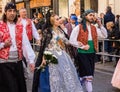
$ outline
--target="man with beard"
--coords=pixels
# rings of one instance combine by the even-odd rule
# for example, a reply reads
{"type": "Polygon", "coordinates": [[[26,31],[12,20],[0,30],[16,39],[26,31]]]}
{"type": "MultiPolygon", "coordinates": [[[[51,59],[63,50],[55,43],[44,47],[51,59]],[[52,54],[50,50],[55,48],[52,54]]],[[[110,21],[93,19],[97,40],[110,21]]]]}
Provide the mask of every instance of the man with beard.
{"type": "Polygon", "coordinates": [[[78,70],[81,82],[82,83],[84,83],[86,87],[87,92],[92,92],[93,90],[92,86],[92,82],[94,74],[95,57],[95,52],[96,52],[98,48],[97,47],[98,44],[97,39],[97,32],[96,27],[92,25],[93,20],[94,16],[94,11],[92,10],[86,10],[83,14],[82,18],[83,18],[82,22],[80,23],[82,24],[80,24],[74,28],[71,34],[70,39],[70,43],[74,46],[78,48],[77,60],[78,66],[78,70]]]}
{"type": "Polygon", "coordinates": [[[4,12],[2,21],[0,23],[0,92],[27,92],[26,89],[26,85],[23,71],[22,58],[22,52],[24,52],[24,55],[26,59],[29,63],[30,70],[33,71],[34,69],[34,62],[35,56],[34,51],[33,51],[27,36],[25,32],[27,32],[26,31],[21,24],[22,23],[17,22],[17,13],[16,6],[15,4],[10,2],[6,4],[4,12]]]}

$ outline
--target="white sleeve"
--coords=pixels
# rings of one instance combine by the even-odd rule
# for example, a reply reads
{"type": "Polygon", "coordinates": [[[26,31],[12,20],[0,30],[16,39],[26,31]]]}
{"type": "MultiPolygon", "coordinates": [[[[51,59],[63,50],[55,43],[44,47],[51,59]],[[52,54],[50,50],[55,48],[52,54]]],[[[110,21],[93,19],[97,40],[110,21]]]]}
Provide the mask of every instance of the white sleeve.
{"type": "Polygon", "coordinates": [[[96,27],[97,31],[98,39],[100,39],[107,38],[108,34],[107,35],[107,31],[105,27],[101,26],[100,28],[96,27]]]}
{"type": "Polygon", "coordinates": [[[30,63],[34,63],[35,58],[35,54],[32,48],[30,43],[26,34],[26,30],[24,28],[23,30],[23,34],[22,43],[23,55],[26,59],[26,61],[30,63]]]}
{"type": "Polygon", "coordinates": [[[64,28],[64,31],[67,35],[68,33],[68,32],[67,28],[64,28]]]}
{"type": "Polygon", "coordinates": [[[1,44],[0,42],[0,49],[4,48],[4,44],[6,44],[2,42],[1,44]]]}
{"type": "Polygon", "coordinates": [[[73,46],[78,48],[79,46],[77,39],[79,32],[79,25],[78,25],[72,30],[69,41],[72,46],[73,44],[73,46]]]}
{"type": "Polygon", "coordinates": [[[33,37],[37,40],[40,40],[40,37],[38,32],[33,22],[32,23],[32,33],[33,37]]]}

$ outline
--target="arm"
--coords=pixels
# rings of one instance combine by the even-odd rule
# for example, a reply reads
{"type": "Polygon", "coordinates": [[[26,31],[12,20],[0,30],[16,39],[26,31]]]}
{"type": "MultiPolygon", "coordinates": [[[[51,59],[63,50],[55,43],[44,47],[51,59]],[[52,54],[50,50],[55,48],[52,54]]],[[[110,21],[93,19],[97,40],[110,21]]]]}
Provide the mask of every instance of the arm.
{"type": "Polygon", "coordinates": [[[79,35],[79,31],[80,29],[78,24],[72,31],[71,36],[70,34],[70,39],[69,40],[70,44],[77,48],[86,49],[86,47],[89,48],[89,46],[87,45],[85,45],[81,42],[77,41],[78,33],[79,35]]]}
{"type": "Polygon", "coordinates": [[[79,30],[79,25],[77,26],[72,30],[69,41],[71,45],[75,46],[73,47],[81,48],[82,49],[83,48],[83,44],[81,42],[77,41],[77,39],[79,32],[80,28],[79,30]]]}
{"type": "Polygon", "coordinates": [[[108,37],[107,31],[104,26],[100,26],[100,28],[96,27],[98,38],[98,39],[103,38],[107,38],[107,35],[108,37]]]}
{"type": "Polygon", "coordinates": [[[97,31],[98,39],[101,38],[107,38],[108,34],[107,36],[107,30],[106,29],[102,24],[100,19],[97,19],[97,25],[95,26],[97,31]]]}
{"type": "Polygon", "coordinates": [[[7,47],[10,47],[12,44],[10,39],[7,40],[3,42],[1,40],[3,38],[0,38],[0,45],[0,49],[7,47]]]}
{"type": "Polygon", "coordinates": [[[23,32],[22,45],[23,55],[26,59],[26,60],[29,64],[31,71],[35,70],[34,69],[34,66],[35,54],[32,48],[30,43],[26,34],[26,30],[24,29],[23,28],[23,32]]]}
{"type": "Polygon", "coordinates": [[[40,40],[41,38],[38,33],[36,28],[33,22],[32,23],[32,33],[33,37],[37,40],[40,40]]]}

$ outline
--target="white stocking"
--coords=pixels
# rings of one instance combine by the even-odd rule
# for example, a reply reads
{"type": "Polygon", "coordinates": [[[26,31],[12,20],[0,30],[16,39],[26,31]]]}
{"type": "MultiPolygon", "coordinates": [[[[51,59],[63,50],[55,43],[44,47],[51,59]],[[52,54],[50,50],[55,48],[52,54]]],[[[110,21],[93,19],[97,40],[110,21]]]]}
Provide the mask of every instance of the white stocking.
{"type": "Polygon", "coordinates": [[[85,83],[85,85],[87,92],[92,92],[93,90],[92,85],[92,81],[90,80],[86,80],[85,83]]]}

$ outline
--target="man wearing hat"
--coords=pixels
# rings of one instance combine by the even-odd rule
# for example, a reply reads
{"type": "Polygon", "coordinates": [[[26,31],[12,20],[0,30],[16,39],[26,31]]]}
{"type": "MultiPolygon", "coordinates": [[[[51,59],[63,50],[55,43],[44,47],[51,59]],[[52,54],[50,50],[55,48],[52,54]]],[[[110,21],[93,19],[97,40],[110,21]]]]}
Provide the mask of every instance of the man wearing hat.
{"type": "Polygon", "coordinates": [[[82,83],[84,83],[86,87],[87,92],[91,92],[93,91],[92,86],[92,82],[94,74],[95,55],[95,51],[96,52],[98,48],[97,47],[98,43],[97,45],[97,34],[96,27],[91,24],[93,21],[94,15],[94,11],[92,10],[88,10],[86,11],[85,11],[82,17],[83,18],[81,24],[80,24],[74,28],[71,34],[70,39],[70,43],[74,45],[73,46],[77,47],[78,49],[77,60],[78,60],[77,64],[78,62],[78,70],[81,82],[82,83]]]}
{"type": "Polygon", "coordinates": [[[24,52],[24,55],[26,59],[29,63],[30,69],[32,72],[34,69],[34,62],[35,56],[34,52],[31,47],[30,43],[27,36],[25,32],[26,32],[26,30],[22,28],[24,27],[18,22],[17,21],[16,11],[16,6],[15,4],[10,2],[11,3],[7,3],[5,7],[2,21],[0,23],[0,92],[27,92],[26,89],[26,85],[23,71],[22,58],[22,52],[24,52]]]}

